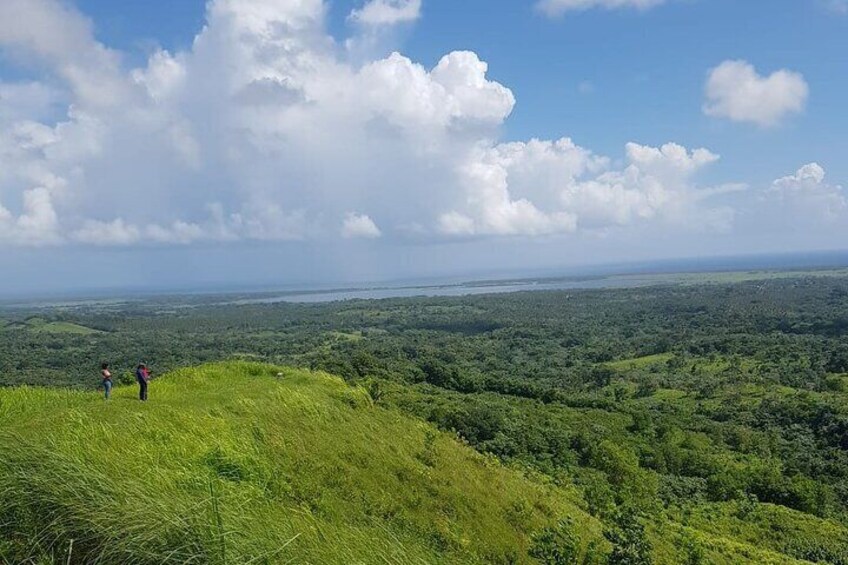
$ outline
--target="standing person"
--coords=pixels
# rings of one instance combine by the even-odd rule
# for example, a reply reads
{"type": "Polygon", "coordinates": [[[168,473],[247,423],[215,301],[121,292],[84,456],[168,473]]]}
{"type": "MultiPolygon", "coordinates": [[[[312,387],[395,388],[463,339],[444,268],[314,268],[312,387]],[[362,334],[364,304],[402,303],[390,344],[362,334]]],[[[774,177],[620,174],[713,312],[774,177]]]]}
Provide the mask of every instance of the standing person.
{"type": "Polygon", "coordinates": [[[139,387],[139,399],[142,401],[147,401],[148,397],[148,383],[150,379],[150,372],[144,363],[138,365],[136,372],[136,376],[139,387]]]}
{"type": "Polygon", "coordinates": [[[111,392],[113,384],[112,381],[112,375],[109,369],[109,364],[104,362],[101,366],[101,370],[102,384],[104,390],[104,394],[105,400],[110,400],[111,396],[111,392]]]}

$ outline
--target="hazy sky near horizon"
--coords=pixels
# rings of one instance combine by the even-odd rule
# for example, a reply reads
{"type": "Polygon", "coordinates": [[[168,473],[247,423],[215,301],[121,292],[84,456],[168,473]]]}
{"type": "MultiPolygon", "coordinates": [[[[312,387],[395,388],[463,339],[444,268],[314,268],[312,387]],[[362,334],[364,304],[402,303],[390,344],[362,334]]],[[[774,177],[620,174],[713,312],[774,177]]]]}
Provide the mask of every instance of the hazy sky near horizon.
{"type": "Polygon", "coordinates": [[[104,0],[1,0],[0,19],[0,293],[94,288],[368,281],[668,258],[848,248],[848,111],[848,0],[572,0],[504,1],[478,0],[155,0],[131,2],[104,0]]]}

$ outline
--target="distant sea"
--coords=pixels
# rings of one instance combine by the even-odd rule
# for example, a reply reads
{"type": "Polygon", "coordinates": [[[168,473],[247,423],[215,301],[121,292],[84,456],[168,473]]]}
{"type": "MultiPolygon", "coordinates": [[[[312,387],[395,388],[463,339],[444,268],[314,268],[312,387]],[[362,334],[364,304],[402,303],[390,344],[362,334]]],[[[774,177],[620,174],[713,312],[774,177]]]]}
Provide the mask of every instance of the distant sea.
{"type": "Polygon", "coordinates": [[[539,291],[631,288],[656,285],[736,282],[790,277],[802,274],[825,276],[848,276],[848,252],[813,254],[675,260],[641,265],[608,265],[585,269],[569,275],[541,273],[535,277],[515,278],[491,278],[457,282],[434,283],[421,281],[402,284],[365,286],[339,289],[290,291],[241,297],[226,303],[233,304],[258,304],[283,302],[308,303],[412,297],[455,296],[506,293],[526,291],[539,291]]]}
{"type": "Polygon", "coordinates": [[[316,303],[346,300],[399,298],[421,296],[457,296],[532,291],[582,289],[629,288],[651,285],[723,282],[792,276],[801,272],[848,276],[848,251],[835,252],[696,258],[574,267],[513,272],[481,273],[461,277],[417,279],[381,283],[341,285],[317,284],[286,288],[269,284],[254,288],[221,287],[156,289],[120,289],[70,292],[57,295],[0,300],[0,306],[70,306],[127,302],[139,300],[161,300],[172,303],[192,297],[192,302],[245,305],[282,302],[303,303],[316,303]]]}

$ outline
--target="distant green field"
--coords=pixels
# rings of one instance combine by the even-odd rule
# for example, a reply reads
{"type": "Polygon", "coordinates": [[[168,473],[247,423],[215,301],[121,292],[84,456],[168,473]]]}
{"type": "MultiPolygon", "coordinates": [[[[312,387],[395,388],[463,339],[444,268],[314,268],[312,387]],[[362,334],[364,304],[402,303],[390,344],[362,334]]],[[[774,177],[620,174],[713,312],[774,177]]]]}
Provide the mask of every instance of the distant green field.
{"type": "Polygon", "coordinates": [[[364,338],[361,331],[345,333],[345,332],[332,331],[327,333],[328,337],[343,341],[358,342],[364,338]]]}
{"type": "MultiPolygon", "coordinates": [[[[756,364],[754,360],[738,356],[715,356],[710,358],[702,357],[688,358],[685,363],[685,368],[693,373],[714,375],[732,369],[743,371],[751,371],[756,364]]],[[[670,353],[657,354],[602,363],[607,367],[619,371],[636,370],[663,365],[676,358],[674,354],[670,353]]]]}
{"type": "Polygon", "coordinates": [[[54,334],[67,334],[86,335],[95,334],[100,332],[91,328],[74,323],[58,321],[48,321],[41,318],[29,318],[22,324],[15,324],[13,327],[24,329],[35,333],[54,334]]]}
{"type": "Polygon", "coordinates": [[[848,277],[848,268],[834,268],[832,269],[785,270],[761,270],[712,272],[674,273],[664,274],[648,275],[660,281],[681,284],[701,284],[705,283],[720,284],[727,284],[757,281],[769,281],[787,279],[817,277],[848,277]]]}
{"type": "Polygon", "coordinates": [[[40,326],[31,328],[31,331],[45,333],[62,333],[84,335],[99,333],[98,331],[84,326],[66,322],[51,322],[40,326]]]}
{"type": "Polygon", "coordinates": [[[661,354],[657,354],[635,358],[627,359],[605,363],[606,366],[615,370],[631,370],[638,369],[666,362],[674,358],[674,355],[670,353],[663,353],[661,354]]]}

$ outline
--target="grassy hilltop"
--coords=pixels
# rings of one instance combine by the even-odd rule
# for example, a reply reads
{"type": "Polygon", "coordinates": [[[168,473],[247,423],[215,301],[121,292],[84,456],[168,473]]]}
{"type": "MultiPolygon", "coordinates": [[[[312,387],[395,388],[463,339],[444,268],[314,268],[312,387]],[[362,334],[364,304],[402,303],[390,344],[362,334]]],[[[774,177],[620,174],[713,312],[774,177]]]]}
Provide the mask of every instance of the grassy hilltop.
{"type": "MultiPolygon", "coordinates": [[[[614,547],[608,539],[611,525],[589,515],[582,493],[574,487],[557,486],[539,474],[507,468],[424,422],[375,405],[367,391],[326,374],[244,362],[228,362],[177,371],[153,382],[150,403],[137,402],[135,387],[117,388],[108,404],[96,393],[22,387],[0,390],[0,563],[68,564],[128,564],[181,563],[215,564],[330,563],[644,563],[639,561],[607,561],[614,547]]],[[[807,563],[763,548],[762,540],[782,533],[754,530],[768,520],[738,521],[738,514],[715,507],[681,521],[646,524],[654,563],[807,563]]],[[[845,532],[834,523],[775,508],[783,516],[770,527],[792,527],[794,535],[838,538],[845,532]]]]}
{"type": "Polygon", "coordinates": [[[574,505],[575,495],[507,469],[422,422],[373,406],[367,392],[328,375],[245,363],[226,363],[179,371],[153,383],[149,404],[135,401],[135,387],[117,388],[109,404],[93,393],[26,388],[0,390],[0,562],[17,563],[492,563],[527,562],[531,535],[570,515],[585,544],[602,539],[600,525],[574,505]]]}

